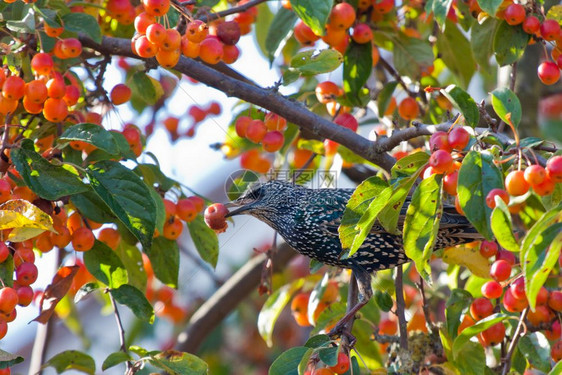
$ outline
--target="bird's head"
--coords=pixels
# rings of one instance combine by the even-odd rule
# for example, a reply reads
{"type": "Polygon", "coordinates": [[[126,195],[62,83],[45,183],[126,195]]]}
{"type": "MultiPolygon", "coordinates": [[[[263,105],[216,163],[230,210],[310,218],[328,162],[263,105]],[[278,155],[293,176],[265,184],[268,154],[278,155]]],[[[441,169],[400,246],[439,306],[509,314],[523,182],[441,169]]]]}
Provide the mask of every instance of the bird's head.
{"type": "Polygon", "coordinates": [[[237,216],[235,215],[246,214],[261,218],[268,218],[277,214],[281,214],[286,211],[294,207],[299,195],[298,190],[303,188],[288,182],[274,180],[263,183],[252,184],[245,193],[237,199],[227,204],[228,208],[234,207],[235,209],[229,212],[225,217],[237,216]]]}

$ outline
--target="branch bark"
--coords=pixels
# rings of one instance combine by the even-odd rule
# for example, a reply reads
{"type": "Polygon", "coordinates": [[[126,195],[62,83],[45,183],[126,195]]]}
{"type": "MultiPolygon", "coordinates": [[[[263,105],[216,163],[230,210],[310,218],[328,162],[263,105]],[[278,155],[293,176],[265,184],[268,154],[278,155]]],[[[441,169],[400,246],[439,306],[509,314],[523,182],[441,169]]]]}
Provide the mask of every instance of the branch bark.
{"type": "MultiPolygon", "coordinates": [[[[240,269],[222,286],[197,310],[191,318],[188,326],[183,332],[178,335],[178,342],[177,349],[181,351],[195,353],[206,337],[219,325],[221,321],[233,311],[239,303],[249,295],[256,287],[260,282],[262,268],[266,259],[266,254],[261,254],[249,260],[241,269],[240,269]]],[[[277,246],[277,251],[272,257],[275,270],[282,269],[292,257],[297,253],[285,243],[277,246]]]]}

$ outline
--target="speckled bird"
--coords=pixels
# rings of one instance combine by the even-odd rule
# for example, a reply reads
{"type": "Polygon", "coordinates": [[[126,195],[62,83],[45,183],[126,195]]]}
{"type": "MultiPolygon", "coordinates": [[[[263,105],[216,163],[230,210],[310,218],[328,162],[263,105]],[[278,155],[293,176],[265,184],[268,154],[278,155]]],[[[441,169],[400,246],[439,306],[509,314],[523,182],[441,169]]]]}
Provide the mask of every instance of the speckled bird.
{"type": "MultiPolygon", "coordinates": [[[[386,231],[379,224],[375,224],[358,251],[347,259],[342,259],[342,248],[338,231],[347,203],[353,193],[354,189],[311,189],[284,181],[273,180],[253,186],[238,199],[229,205],[238,207],[226,216],[245,214],[253,216],[269,225],[297,252],[326,264],[343,268],[352,269],[357,279],[360,293],[360,304],[353,313],[363,306],[372,295],[370,284],[370,274],[375,271],[392,268],[409,261],[405,254],[401,235],[392,234],[386,231]]],[[[471,242],[481,237],[464,216],[458,214],[453,206],[445,206],[442,215],[435,249],[471,242]]],[[[402,208],[399,223],[400,230],[408,205],[408,201],[402,208]]]]}

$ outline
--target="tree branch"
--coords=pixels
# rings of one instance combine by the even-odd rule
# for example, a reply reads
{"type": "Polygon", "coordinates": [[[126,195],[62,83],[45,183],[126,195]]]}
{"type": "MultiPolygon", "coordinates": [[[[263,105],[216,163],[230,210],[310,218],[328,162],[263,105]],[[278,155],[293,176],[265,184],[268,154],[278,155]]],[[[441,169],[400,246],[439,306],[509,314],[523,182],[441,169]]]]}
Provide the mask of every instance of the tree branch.
{"type": "Polygon", "coordinates": [[[207,23],[230,15],[240,13],[245,11],[264,2],[269,0],[252,0],[244,4],[215,13],[212,13],[208,15],[197,17],[200,20],[207,23]]]}
{"type": "Polygon", "coordinates": [[[508,373],[511,366],[511,358],[515,350],[518,341],[519,341],[524,324],[524,321],[528,313],[529,309],[528,307],[522,312],[512,340],[509,346],[507,354],[505,357],[505,361],[504,366],[502,370],[502,375],[506,375],[508,373]]]}
{"type": "MultiPolygon", "coordinates": [[[[196,61],[182,56],[174,69],[224,93],[229,96],[234,96],[281,115],[293,123],[317,136],[331,139],[343,145],[362,157],[386,170],[390,170],[396,160],[384,152],[372,142],[350,130],[334,123],[313,113],[300,103],[286,98],[276,92],[252,85],[234,78],[196,61]]],[[[130,40],[118,38],[104,37],[100,45],[86,36],[80,34],[79,39],[85,47],[91,48],[103,54],[113,54],[132,57],[143,61],[131,51],[130,40]]]]}
{"type": "Polygon", "coordinates": [[[396,268],[396,278],[395,282],[396,288],[396,312],[398,319],[399,324],[400,344],[401,349],[408,350],[407,323],[405,317],[405,304],[403,292],[403,270],[401,265],[396,268]]]}
{"type": "MultiPolygon", "coordinates": [[[[117,306],[114,298],[108,288],[106,292],[108,295],[112,306],[114,310],[114,314],[119,333],[120,347],[121,351],[128,354],[128,352],[125,341],[125,332],[123,326],[117,306]]],[[[131,363],[128,361],[126,361],[126,368],[128,372],[131,367],[131,363]]]]}
{"type": "MultiPolygon", "coordinates": [[[[178,342],[177,349],[183,351],[195,353],[201,344],[211,331],[215,329],[225,317],[231,313],[241,301],[247,297],[256,288],[260,281],[262,267],[267,258],[265,254],[260,254],[251,259],[241,268],[222,286],[197,310],[191,318],[188,326],[178,337],[178,342]]],[[[274,266],[276,270],[282,269],[286,264],[296,253],[285,243],[278,246],[277,251],[272,257],[274,266]]]]}

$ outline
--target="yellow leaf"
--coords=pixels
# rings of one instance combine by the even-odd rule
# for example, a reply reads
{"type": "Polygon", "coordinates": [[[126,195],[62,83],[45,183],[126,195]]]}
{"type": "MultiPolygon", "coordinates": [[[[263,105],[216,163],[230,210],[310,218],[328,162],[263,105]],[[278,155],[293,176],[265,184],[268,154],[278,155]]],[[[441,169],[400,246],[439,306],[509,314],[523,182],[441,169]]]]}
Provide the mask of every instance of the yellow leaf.
{"type": "Polygon", "coordinates": [[[47,230],[54,232],[52,218],[47,214],[36,206],[25,200],[19,199],[7,201],[0,206],[0,230],[13,229],[10,233],[7,239],[13,242],[21,242],[36,236],[47,230]]]}
{"type": "Polygon", "coordinates": [[[379,369],[372,370],[370,374],[373,375],[387,375],[388,373],[388,371],[386,369],[382,368],[377,368],[379,369]]]}
{"type": "Polygon", "coordinates": [[[477,247],[459,246],[445,249],[442,257],[443,261],[449,264],[458,264],[466,267],[475,275],[482,278],[489,278],[490,266],[487,258],[483,257],[480,253],[477,247]]]}

